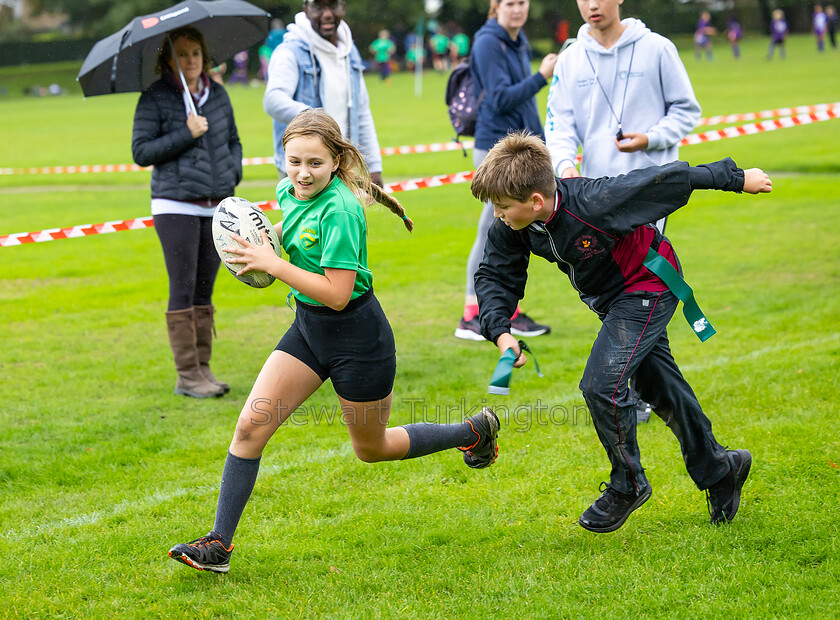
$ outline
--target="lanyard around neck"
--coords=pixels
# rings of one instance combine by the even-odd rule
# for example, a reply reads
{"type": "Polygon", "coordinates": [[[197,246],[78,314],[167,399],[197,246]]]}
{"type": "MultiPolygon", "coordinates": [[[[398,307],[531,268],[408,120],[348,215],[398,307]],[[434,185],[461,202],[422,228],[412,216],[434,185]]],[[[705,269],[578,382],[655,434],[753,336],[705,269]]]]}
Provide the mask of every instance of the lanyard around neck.
{"type": "MultiPolygon", "coordinates": [[[[600,80],[593,64],[589,56],[588,51],[585,50],[585,54],[598,84],[607,102],[611,112],[618,125],[618,135],[621,135],[623,113],[625,108],[627,90],[629,83],[630,76],[635,49],[635,41],[631,48],[631,55],[628,67],[623,96],[620,116],[616,115],[615,111],[609,97],[600,80]]],[[[616,53],[616,58],[619,56],[616,53]]]]}

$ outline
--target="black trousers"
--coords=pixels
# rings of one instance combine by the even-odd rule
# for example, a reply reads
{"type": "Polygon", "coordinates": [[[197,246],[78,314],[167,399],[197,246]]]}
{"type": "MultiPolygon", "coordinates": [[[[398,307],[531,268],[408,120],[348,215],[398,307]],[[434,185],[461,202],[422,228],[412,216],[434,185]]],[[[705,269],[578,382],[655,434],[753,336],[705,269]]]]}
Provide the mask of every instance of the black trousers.
{"type": "Polygon", "coordinates": [[[692,389],[680,372],[669,347],[667,326],[677,307],[678,299],[669,291],[659,293],[627,294],[617,300],[603,319],[601,329],[594,343],[580,385],[599,438],[607,453],[611,464],[610,486],[621,493],[637,493],[648,484],[641,462],[636,430],[636,398],[628,389],[628,379],[633,376],[639,397],[650,404],[654,412],[665,421],[679,442],[688,473],[699,489],[704,490],[721,479],[729,470],[724,448],[715,440],[709,419],[705,415],[692,389]]]}
{"type": "Polygon", "coordinates": [[[169,282],[168,311],[187,309],[195,305],[211,305],[215,279],[221,262],[212,238],[212,218],[173,214],[154,215],[154,225],[162,246],[169,282]]]}

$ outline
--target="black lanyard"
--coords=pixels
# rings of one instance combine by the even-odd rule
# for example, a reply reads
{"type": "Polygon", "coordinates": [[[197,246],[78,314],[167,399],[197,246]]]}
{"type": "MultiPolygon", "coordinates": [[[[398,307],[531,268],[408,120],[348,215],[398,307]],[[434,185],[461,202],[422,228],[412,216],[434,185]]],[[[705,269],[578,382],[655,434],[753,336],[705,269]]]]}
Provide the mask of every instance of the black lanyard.
{"type": "MultiPolygon", "coordinates": [[[[630,76],[635,49],[635,41],[631,48],[631,56],[628,67],[622,103],[621,115],[617,116],[607,93],[600,81],[597,73],[586,49],[585,54],[598,84],[607,102],[613,116],[618,124],[618,131],[615,136],[619,140],[623,139],[622,127],[622,120],[625,107],[627,90],[629,83],[630,76]]],[[[618,55],[616,52],[616,57],[618,61],[618,55]]]]}

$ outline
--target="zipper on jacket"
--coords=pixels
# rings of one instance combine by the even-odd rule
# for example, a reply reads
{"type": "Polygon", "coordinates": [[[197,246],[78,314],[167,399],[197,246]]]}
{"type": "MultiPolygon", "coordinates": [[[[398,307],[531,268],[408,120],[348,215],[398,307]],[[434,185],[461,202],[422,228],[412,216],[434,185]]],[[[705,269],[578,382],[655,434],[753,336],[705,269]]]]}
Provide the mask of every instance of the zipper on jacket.
{"type": "MultiPolygon", "coordinates": [[[[556,259],[566,265],[567,265],[570,271],[569,275],[572,286],[577,291],[579,295],[583,295],[582,291],[578,287],[575,280],[575,273],[573,265],[561,258],[557,250],[551,235],[544,224],[534,222],[533,226],[539,231],[547,235],[551,248],[553,254],[556,259]]],[[[594,310],[591,302],[586,302],[589,307],[594,310]]]]}
{"type": "Polygon", "coordinates": [[[215,198],[219,191],[218,187],[219,175],[216,169],[216,154],[215,150],[210,142],[210,137],[206,134],[200,137],[205,139],[204,145],[207,150],[207,155],[210,160],[210,172],[213,176],[213,190],[207,198],[215,198]]]}
{"type": "MultiPolygon", "coordinates": [[[[208,193],[208,198],[216,198],[218,193],[217,185],[218,179],[217,168],[216,164],[215,151],[206,133],[199,138],[201,139],[208,155],[211,170],[212,182],[212,191],[208,193]]],[[[201,114],[201,108],[197,109],[201,114]]]]}
{"type": "Polygon", "coordinates": [[[570,280],[573,286],[578,293],[582,293],[575,282],[575,277],[574,268],[571,263],[562,259],[556,249],[553,239],[544,224],[535,222],[534,225],[540,232],[547,235],[551,248],[553,254],[556,259],[566,265],[567,265],[570,271],[570,280]]]}

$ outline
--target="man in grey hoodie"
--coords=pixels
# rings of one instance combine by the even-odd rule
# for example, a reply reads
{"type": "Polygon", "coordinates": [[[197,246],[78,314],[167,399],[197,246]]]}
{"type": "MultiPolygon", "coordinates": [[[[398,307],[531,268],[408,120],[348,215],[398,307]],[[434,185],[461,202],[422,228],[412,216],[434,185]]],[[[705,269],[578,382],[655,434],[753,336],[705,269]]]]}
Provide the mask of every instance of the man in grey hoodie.
{"type": "Polygon", "coordinates": [[[362,153],[370,171],[372,182],[382,186],[382,158],[363,75],[364,65],[349,27],[343,20],[346,10],[345,0],[305,0],[302,12],[297,14],[282,42],[273,52],[269,63],[266,87],[263,102],[264,109],[273,119],[275,165],[282,180],[285,176],[285,157],[281,139],[288,123],[303,109],[322,107],[338,123],[344,137],[349,139],[362,153]]]}
{"type": "MultiPolygon", "coordinates": [[[[545,128],[546,140],[557,175],[563,178],[579,176],[574,164],[578,149],[582,145],[581,176],[593,178],[619,175],[635,169],[664,164],[678,159],[678,144],[694,127],[700,117],[700,108],[684,66],[673,43],[664,37],[652,32],[638,19],[620,19],[620,6],[624,0],[576,0],[585,23],[579,30],[576,42],[557,61],[549,94],[545,128]]],[[[664,219],[656,224],[664,232],[664,219]]]]}

